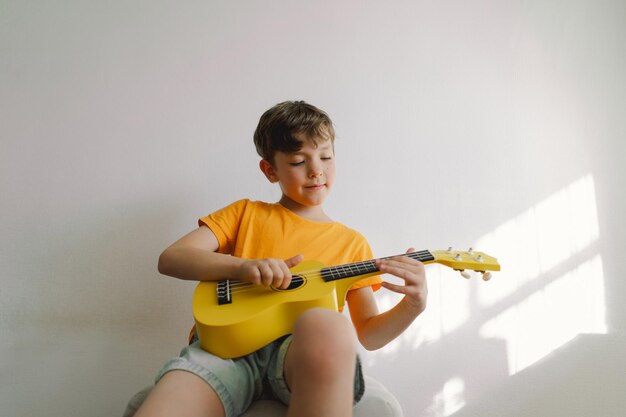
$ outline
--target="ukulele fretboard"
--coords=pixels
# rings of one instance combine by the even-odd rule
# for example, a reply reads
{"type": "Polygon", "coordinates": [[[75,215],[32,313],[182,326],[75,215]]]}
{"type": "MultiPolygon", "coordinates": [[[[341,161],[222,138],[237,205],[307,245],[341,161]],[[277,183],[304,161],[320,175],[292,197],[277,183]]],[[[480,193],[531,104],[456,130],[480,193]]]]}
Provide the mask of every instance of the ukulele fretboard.
{"type": "MultiPolygon", "coordinates": [[[[335,280],[353,277],[377,272],[376,259],[329,267],[321,268],[321,277],[327,282],[335,280]]],[[[406,256],[421,262],[427,262],[435,260],[434,256],[427,250],[419,251],[401,255],[399,256],[406,256]]],[[[392,257],[379,258],[383,260],[392,258],[392,257]]]]}

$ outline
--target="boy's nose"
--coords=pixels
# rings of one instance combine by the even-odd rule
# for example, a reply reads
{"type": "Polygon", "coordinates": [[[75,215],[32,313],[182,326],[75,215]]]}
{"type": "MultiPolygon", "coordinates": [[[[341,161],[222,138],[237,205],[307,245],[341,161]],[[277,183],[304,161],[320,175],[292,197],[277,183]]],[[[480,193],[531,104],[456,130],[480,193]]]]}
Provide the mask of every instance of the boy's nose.
{"type": "Polygon", "coordinates": [[[311,178],[315,178],[319,177],[323,175],[323,171],[321,168],[317,167],[312,167],[310,171],[309,175],[311,178]]]}

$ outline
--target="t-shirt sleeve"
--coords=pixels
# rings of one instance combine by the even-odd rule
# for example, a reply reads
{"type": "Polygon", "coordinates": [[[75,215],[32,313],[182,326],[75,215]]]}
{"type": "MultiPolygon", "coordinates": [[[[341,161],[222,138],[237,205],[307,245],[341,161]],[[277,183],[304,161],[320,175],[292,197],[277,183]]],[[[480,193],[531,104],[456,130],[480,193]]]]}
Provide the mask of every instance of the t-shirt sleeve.
{"type": "Polygon", "coordinates": [[[198,220],[199,226],[208,226],[217,238],[219,245],[218,252],[225,254],[233,254],[235,243],[242,217],[249,200],[244,199],[235,202],[209,215],[198,220]]]}

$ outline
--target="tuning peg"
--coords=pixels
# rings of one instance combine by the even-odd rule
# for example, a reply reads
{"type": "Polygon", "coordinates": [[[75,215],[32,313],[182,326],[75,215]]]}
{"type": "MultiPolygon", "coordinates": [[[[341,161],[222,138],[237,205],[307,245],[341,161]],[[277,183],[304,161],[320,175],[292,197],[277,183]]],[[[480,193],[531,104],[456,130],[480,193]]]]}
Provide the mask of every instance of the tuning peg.
{"type": "Polygon", "coordinates": [[[473,249],[471,246],[468,251],[468,254],[471,255],[474,253],[473,249]]]}
{"type": "Polygon", "coordinates": [[[470,273],[464,270],[459,270],[460,273],[462,277],[466,279],[470,279],[471,277],[470,273]]]}
{"type": "Polygon", "coordinates": [[[491,272],[487,271],[483,272],[482,273],[482,278],[484,281],[488,281],[490,280],[492,276],[491,272]]]}

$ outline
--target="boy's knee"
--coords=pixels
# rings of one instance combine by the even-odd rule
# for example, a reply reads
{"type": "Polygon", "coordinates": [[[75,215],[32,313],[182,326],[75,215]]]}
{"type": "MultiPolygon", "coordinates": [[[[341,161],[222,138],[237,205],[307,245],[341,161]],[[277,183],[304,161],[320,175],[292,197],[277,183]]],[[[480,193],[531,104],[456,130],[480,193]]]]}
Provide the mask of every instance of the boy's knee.
{"type": "Polygon", "coordinates": [[[294,340],[299,347],[302,354],[309,355],[315,363],[316,358],[330,360],[334,358],[343,360],[347,358],[353,358],[356,354],[356,335],[353,327],[347,318],[338,312],[321,308],[317,308],[306,311],[298,320],[294,332],[294,340]]]}
{"type": "Polygon", "coordinates": [[[313,309],[304,313],[299,319],[296,325],[285,365],[285,375],[291,390],[297,390],[312,384],[316,386],[337,386],[337,384],[345,384],[350,385],[353,378],[356,359],[356,337],[354,329],[348,320],[340,314],[331,310],[313,309]]]}

